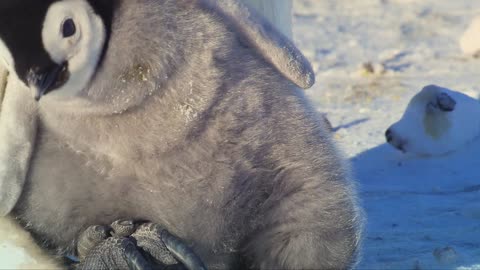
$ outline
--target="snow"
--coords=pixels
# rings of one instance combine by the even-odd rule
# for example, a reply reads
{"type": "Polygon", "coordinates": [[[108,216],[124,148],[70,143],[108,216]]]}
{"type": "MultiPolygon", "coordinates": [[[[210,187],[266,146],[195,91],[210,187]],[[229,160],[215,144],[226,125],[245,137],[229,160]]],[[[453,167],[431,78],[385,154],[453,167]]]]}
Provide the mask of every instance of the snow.
{"type": "Polygon", "coordinates": [[[25,264],[30,265],[34,265],[38,263],[35,259],[30,256],[24,249],[17,246],[15,242],[3,242],[0,246],[0,251],[1,269],[17,269],[21,268],[25,264]]]}
{"type": "Polygon", "coordinates": [[[469,55],[475,55],[480,52],[480,16],[478,16],[473,19],[471,23],[460,39],[460,46],[464,54],[469,55]]]}
{"type": "Polygon", "coordinates": [[[60,269],[58,265],[55,264],[53,260],[47,257],[34,242],[30,235],[19,226],[10,218],[0,217],[0,269],[60,269]]]}
{"type": "Polygon", "coordinates": [[[480,0],[294,0],[294,30],[296,43],[313,63],[317,77],[317,84],[307,92],[320,111],[326,112],[336,131],[334,135],[346,156],[350,158],[367,218],[362,257],[358,269],[480,269],[480,157],[480,142],[476,141],[449,155],[427,158],[403,154],[386,144],[384,134],[388,127],[400,119],[410,99],[426,85],[434,84],[456,90],[477,98],[480,92],[480,60],[464,55],[459,44],[462,35],[475,17],[480,13],[480,0]]]}

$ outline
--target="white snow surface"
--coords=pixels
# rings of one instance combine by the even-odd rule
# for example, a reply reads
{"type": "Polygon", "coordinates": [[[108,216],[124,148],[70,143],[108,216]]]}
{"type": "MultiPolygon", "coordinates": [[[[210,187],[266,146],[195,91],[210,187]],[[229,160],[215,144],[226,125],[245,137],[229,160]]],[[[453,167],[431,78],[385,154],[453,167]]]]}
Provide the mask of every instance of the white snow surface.
{"type": "Polygon", "coordinates": [[[385,143],[384,131],[392,124],[400,119],[410,99],[426,85],[435,84],[478,97],[480,92],[480,60],[463,55],[458,41],[472,21],[480,12],[480,0],[294,0],[294,30],[296,43],[313,63],[317,77],[317,84],[307,92],[320,111],[326,113],[335,129],[335,137],[346,156],[350,159],[367,219],[362,256],[358,269],[480,269],[480,157],[480,142],[476,141],[450,155],[432,158],[422,158],[400,153],[385,143]]]}
{"type": "Polygon", "coordinates": [[[465,54],[470,55],[475,55],[479,53],[480,51],[480,16],[478,16],[473,19],[471,23],[460,39],[459,43],[462,50],[465,54]]]}
{"type": "Polygon", "coordinates": [[[53,259],[46,256],[34,242],[30,235],[25,231],[10,218],[0,217],[0,269],[61,269],[53,260],[53,259]]]}

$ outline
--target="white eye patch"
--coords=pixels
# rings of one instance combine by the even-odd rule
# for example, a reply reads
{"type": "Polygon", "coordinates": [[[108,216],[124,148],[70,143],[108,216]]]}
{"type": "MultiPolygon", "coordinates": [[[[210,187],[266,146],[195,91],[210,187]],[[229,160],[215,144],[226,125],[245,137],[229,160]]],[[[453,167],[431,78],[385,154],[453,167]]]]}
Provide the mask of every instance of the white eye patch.
{"type": "Polygon", "coordinates": [[[95,71],[104,45],[106,37],[105,27],[103,21],[86,0],[66,0],[53,3],[47,11],[42,30],[42,41],[45,50],[53,61],[60,65],[66,63],[68,67],[69,74],[69,78],[65,85],[58,89],[52,92],[52,95],[69,96],[73,96],[87,86],[95,71]]]}
{"type": "Polygon", "coordinates": [[[82,37],[82,25],[89,25],[90,17],[88,13],[93,11],[86,1],[78,0],[70,0],[68,1],[60,1],[51,5],[47,12],[42,30],[42,39],[45,50],[47,51],[53,60],[59,64],[71,57],[75,54],[75,46],[82,37]],[[72,22],[76,32],[72,34],[70,30],[64,28],[72,28],[72,22]],[[71,34],[65,37],[65,34],[71,34]]]}

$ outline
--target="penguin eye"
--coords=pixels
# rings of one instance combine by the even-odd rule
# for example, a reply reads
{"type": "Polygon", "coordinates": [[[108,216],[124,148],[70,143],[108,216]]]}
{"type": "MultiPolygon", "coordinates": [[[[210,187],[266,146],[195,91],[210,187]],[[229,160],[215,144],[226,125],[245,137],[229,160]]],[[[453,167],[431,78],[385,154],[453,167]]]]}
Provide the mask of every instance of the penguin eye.
{"type": "Polygon", "coordinates": [[[68,19],[64,21],[62,27],[62,34],[64,38],[67,38],[73,36],[76,32],[76,27],[74,22],[73,19],[68,19]]]}

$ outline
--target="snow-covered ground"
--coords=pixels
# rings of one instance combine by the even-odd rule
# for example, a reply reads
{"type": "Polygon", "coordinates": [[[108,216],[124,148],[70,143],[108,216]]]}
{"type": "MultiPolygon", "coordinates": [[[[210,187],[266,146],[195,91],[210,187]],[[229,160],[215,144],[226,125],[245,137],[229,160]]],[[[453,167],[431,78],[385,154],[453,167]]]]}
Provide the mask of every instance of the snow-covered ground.
{"type": "Polygon", "coordinates": [[[459,39],[474,17],[480,14],[480,0],[294,0],[294,23],[295,41],[313,63],[317,74],[317,82],[313,89],[308,90],[308,94],[322,112],[326,112],[336,130],[335,137],[346,154],[351,160],[367,217],[363,254],[359,269],[480,269],[480,140],[448,156],[432,158],[419,158],[402,154],[385,144],[384,132],[389,126],[400,118],[410,98],[424,86],[433,83],[478,97],[480,93],[480,59],[463,56],[459,46],[459,39]]]}

